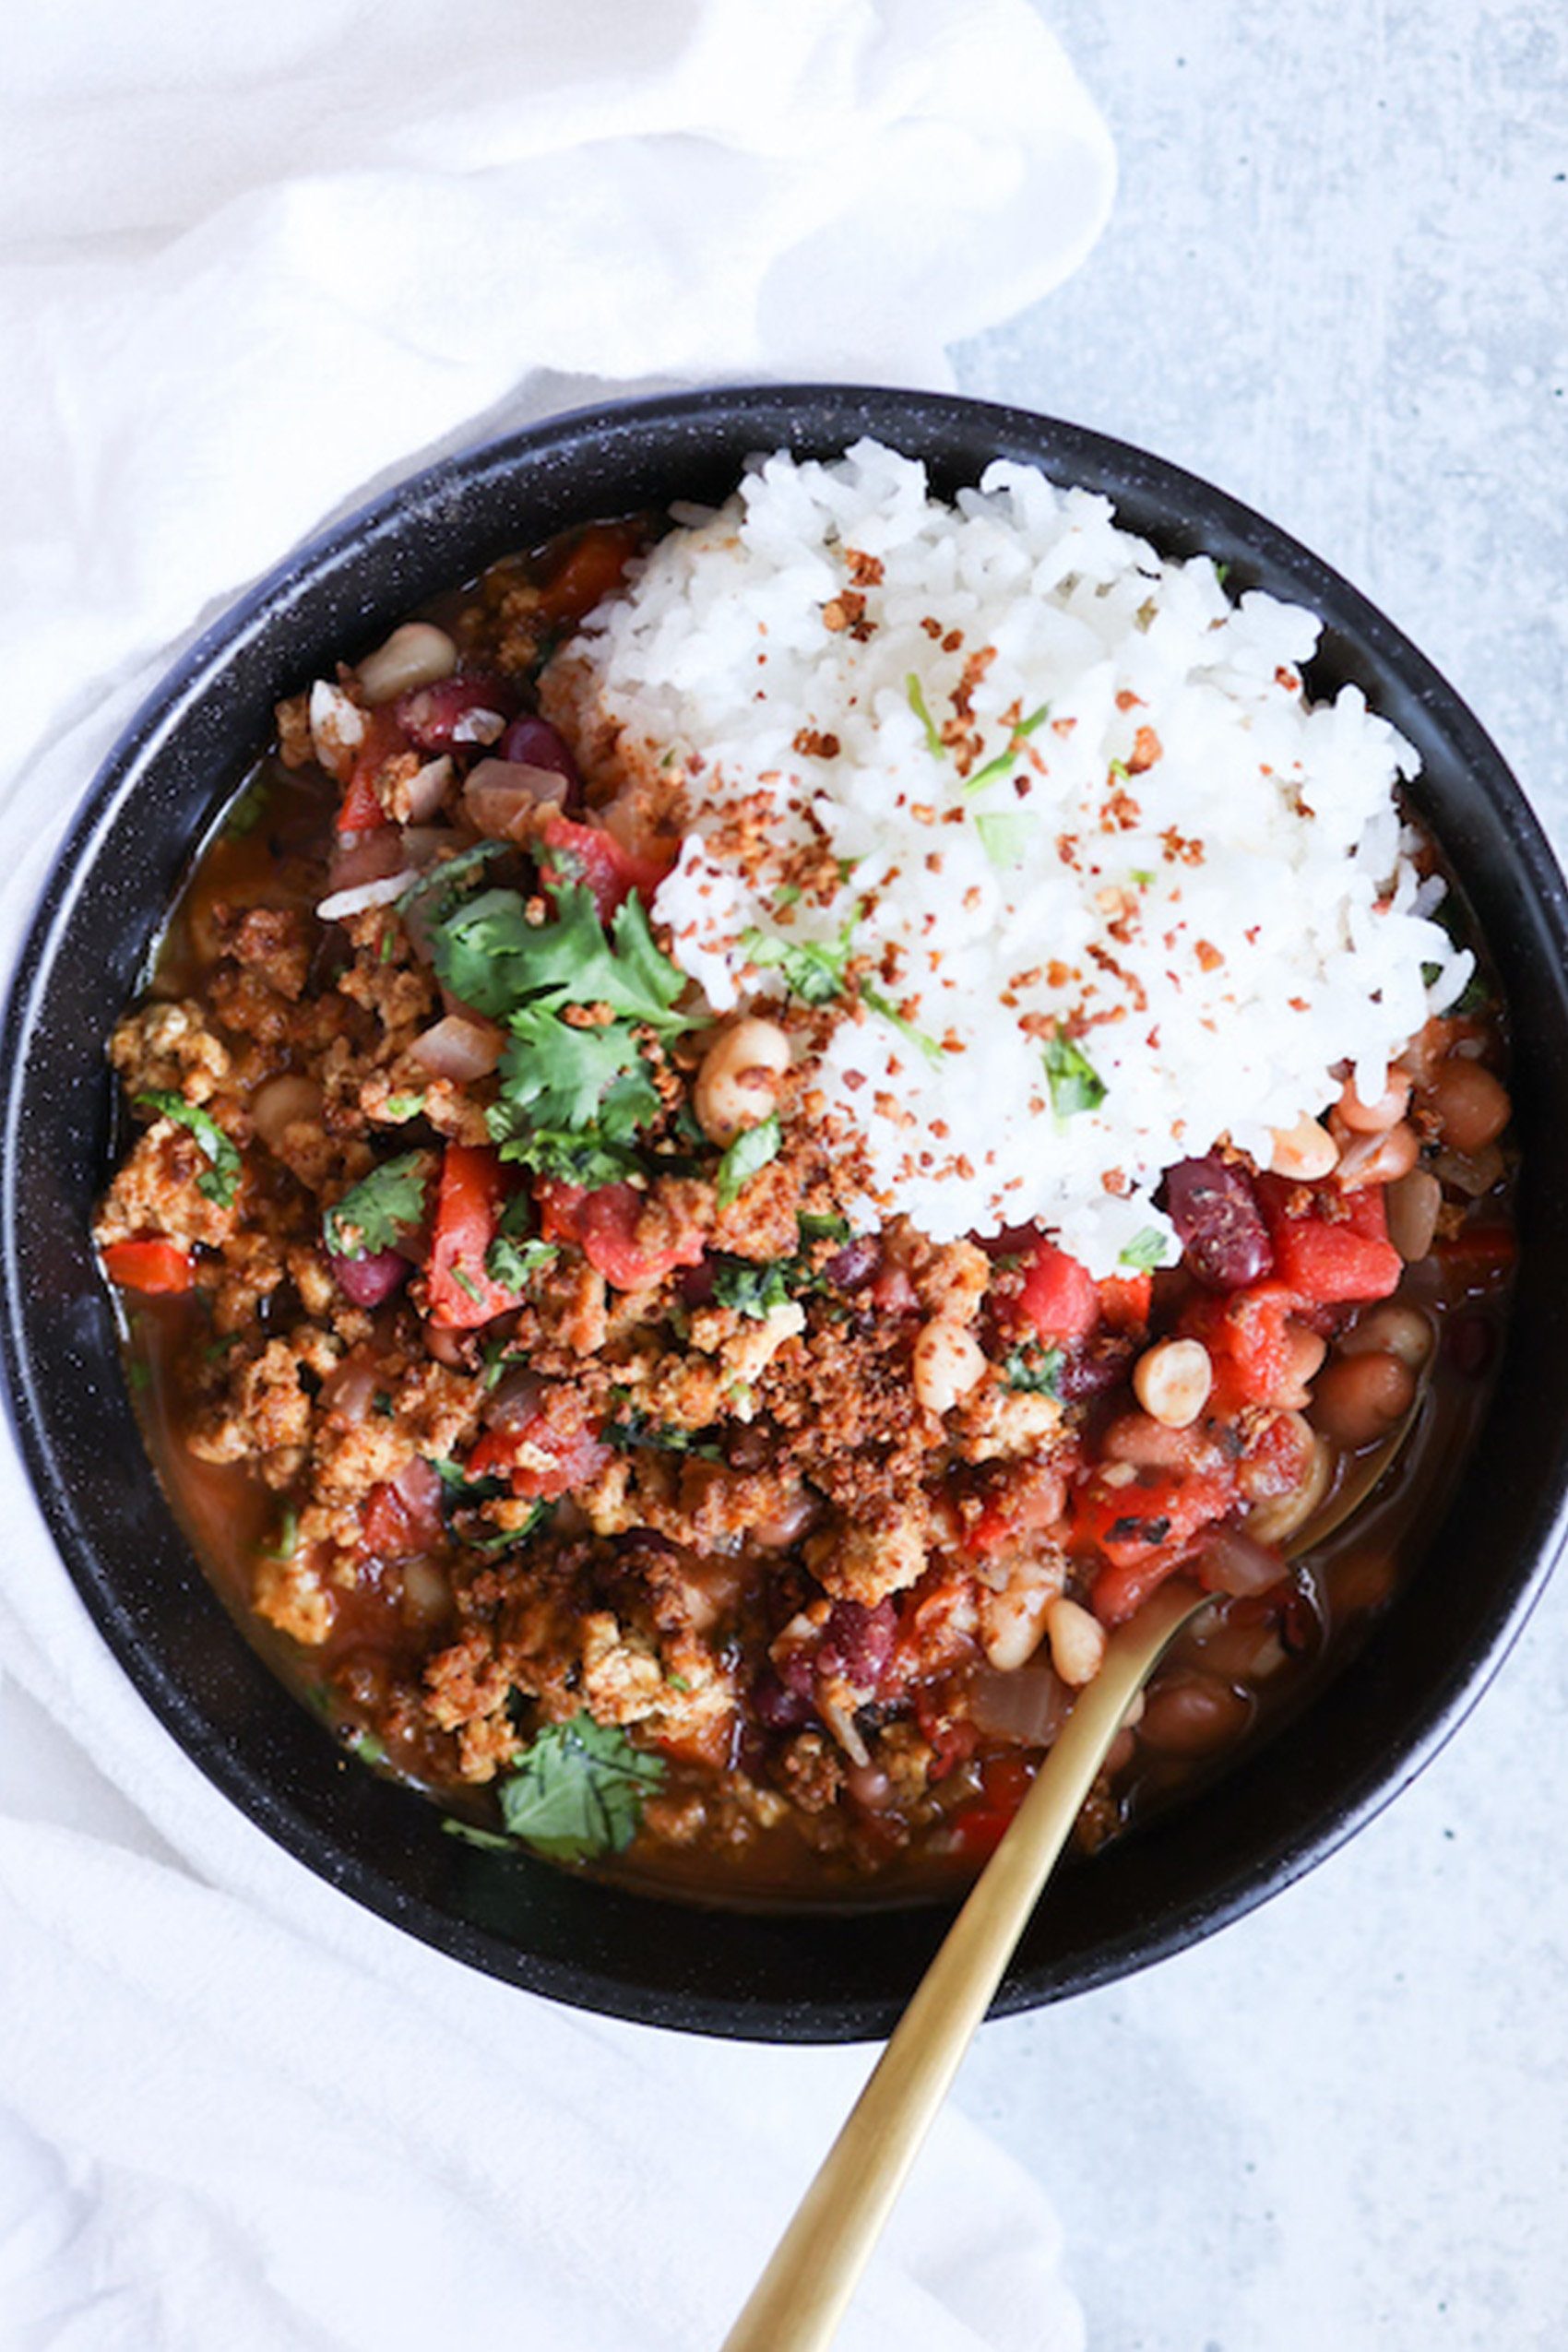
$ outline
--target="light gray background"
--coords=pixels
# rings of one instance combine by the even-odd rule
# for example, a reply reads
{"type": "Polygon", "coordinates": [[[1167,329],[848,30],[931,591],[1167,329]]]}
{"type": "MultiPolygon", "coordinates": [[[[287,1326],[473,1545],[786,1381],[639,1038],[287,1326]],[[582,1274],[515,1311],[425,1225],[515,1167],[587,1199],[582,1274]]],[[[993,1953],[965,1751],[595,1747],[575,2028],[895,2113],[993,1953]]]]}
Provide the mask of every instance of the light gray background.
{"type": "MultiPolygon", "coordinates": [[[[1229,0],[1040,0],[1112,125],[1123,175],[1113,222],[1081,273],[1045,304],[957,353],[961,388],[1093,424],[1189,467],[1262,510],[1355,581],[1437,662],[1498,742],[1560,845],[1568,848],[1562,714],[1568,607],[1568,12],[1560,0],[1352,0],[1289,14],[1229,0]]],[[[1562,1575],[1477,1712],[1424,1777],[1354,1844],[1291,1891],[1202,1947],[1115,1990],[985,2030],[959,2078],[957,2102],[1037,2171],[1061,2209],[1095,2352],[1556,2352],[1568,2334],[1568,1577],[1562,1575]]]]}

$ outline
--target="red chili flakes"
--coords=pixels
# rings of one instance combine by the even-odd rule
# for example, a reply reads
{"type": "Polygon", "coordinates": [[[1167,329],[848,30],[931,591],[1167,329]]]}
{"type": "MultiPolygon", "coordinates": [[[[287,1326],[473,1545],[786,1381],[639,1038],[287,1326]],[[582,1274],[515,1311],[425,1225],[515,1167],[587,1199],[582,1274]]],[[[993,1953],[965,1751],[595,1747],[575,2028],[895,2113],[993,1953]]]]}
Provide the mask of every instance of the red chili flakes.
{"type": "Polygon", "coordinates": [[[976,911],[980,906],[983,895],[978,885],[971,885],[963,895],[962,904],[967,911],[976,911]]]}
{"type": "Polygon", "coordinates": [[[1101,818],[1101,826],[1106,832],[1135,830],[1142,821],[1142,812],[1139,803],[1120,788],[1108,794],[1101,818]]]}
{"type": "Polygon", "coordinates": [[[835,759],[839,755],[841,748],[839,738],[832,732],[802,727],[792,740],[792,748],[799,756],[835,759]]]}
{"type": "Polygon", "coordinates": [[[1063,834],[1057,837],[1056,848],[1060,862],[1075,871],[1079,870],[1079,843],[1077,836],[1063,834]]]}
{"type": "Polygon", "coordinates": [[[1060,960],[1052,959],[1046,967],[1046,978],[1048,985],[1053,989],[1059,990],[1066,986],[1074,975],[1072,968],[1060,960]]]}
{"type": "Polygon", "coordinates": [[[1143,698],[1131,690],[1125,688],[1118,692],[1115,697],[1116,707],[1123,712],[1134,707],[1142,707],[1143,698]]]}
{"type": "Polygon", "coordinates": [[[1286,692],[1294,694],[1300,691],[1301,682],[1298,673],[1287,666],[1281,665],[1276,668],[1275,680],[1286,692]]]}
{"type": "Polygon", "coordinates": [[[1162,746],[1157,731],[1149,725],[1140,725],[1136,731],[1133,751],[1127,763],[1130,773],[1144,773],[1162,756],[1162,746]]]}
{"type": "Polygon", "coordinates": [[[1077,721],[1074,716],[1051,721],[1051,731],[1064,738],[1070,735],[1075,729],[1077,721]]]}
{"type": "Polygon", "coordinates": [[[1221,967],[1225,961],[1223,954],[1210,942],[1206,939],[1199,939],[1194,944],[1194,955],[1200,968],[1206,972],[1210,972],[1221,967]]]}
{"type": "Polygon", "coordinates": [[[1184,837],[1174,826],[1164,829],[1159,837],[1164,853],[1170,861],[1183,863],[1194,867],[1204,862],[1206,852],[1201,839],[1184,837]]]}
{"type": "Polygon", "coordinates": [[[852,1069],[844,1071],[842,1082],[847,1090],[853,1092],[857,1091],[866,1083],[864,1073],[852,1069]]]}
{"type": "Polygon", "coordinates": [[[1042,968],[1035,967],[1012,977],[1008,985],[1016,990],[1023,990],[1038,986],[1043,977],[1042,968]]]}
{"type": "Polygon", "coordinates": [[[925,826],[933,826],[937,820],[937,811],[932,804],[915,803],[910,805],[909,814],[914,820],[925,826]]]}
{"type": "Polygon", "coordinates": [[[864,588],[881,585],[885,576],[885,566],[882,560],[862,551],[852,548],[845,548],[845,560],[851,578],[857,588],[864,588]]]}
{"type": "Polygon", "coordinates": [[[957,652],[961,647],[964,642],[962,631],[955,628],[949,631],[942,640],[942,649],[950,654],[957,652]]]}

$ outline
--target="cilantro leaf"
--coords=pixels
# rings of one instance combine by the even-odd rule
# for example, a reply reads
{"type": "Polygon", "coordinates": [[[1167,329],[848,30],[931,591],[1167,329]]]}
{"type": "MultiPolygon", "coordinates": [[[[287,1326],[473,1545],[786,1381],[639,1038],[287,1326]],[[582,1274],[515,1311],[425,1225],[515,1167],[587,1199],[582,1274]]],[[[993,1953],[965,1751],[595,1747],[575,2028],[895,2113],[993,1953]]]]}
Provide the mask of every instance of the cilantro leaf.
{"type": "Polygon", "coordinates": [[[918,1028],[885,996],[868,985],[862,985],[861,992],[866,1006],[892,1026],[934,1066],[940,1066],[944,1059],[943,1050],[938,1041],[918,1028]]]}
{"type": "Polygon", "coordinates": [[[1104,1099],[1107,1087],[1077,1044],[1059,1032],[1046,1042],[1043,1057],[1052,1106],[1059,1118],[1095,1109],[1104,1099]]]}
{"type": "Polygon", "coordinates": [[[1140,1272],[1149,1272],[1166,1263],[1170,1246],[1167,1236],[1158,1228],[1149,1227],[1140,1229],[1119,1253],[1118,1264],[1140,1272]]]}
{"type": "Polygon", "coordinates": [[[713,1293],[716,1303],[754,1319],[765,1319],[775,1308],[789,1303],[793,1295],[791,1278],[799,1261],[780,1260],[760,1265],[742,1260],[716,1261],[713,1293]]]}
{"type": "Polygon", "coordinates": [[[712,1461],[724,1459],[718,1440],[706,1437],[700,1432],[675,1425],[652,1422],[640,1409],[622,1409],[601,1427],[601,1441],[621,1452],[641,1448],[683,1455],[712,1461]]]}
{"type": "Polygon", "coordinates": [[[786,941],[751,927],[742,932],[739,944],[748,962],[758,969],[779,969],[790,992],[806,1004],[825,1004],[846,991],[848,983],[846,968],[852,952],[850,943],[857,918],[851,915],[836,944],[804,941],[786,941]]]}
{"type": "Polygon", "coordinates": [[[517,1769],[499,1785],[501,1814],[508,1831],[551,1859],[576,1862],[624,1850],[639,1829],[645,1801],[661,1787],[666,1770],[661,1757],[636,1750],[620,1727],[603,1727],[586,1710],[568,1722],[544,1727],[524,1753],[517,1769]]]}
{"type": "Polygon", "coordinates": [[[384,1162],[349,1190],[323,1217],[325,1244],[333,1254],[353,1260],[397,1246],[423,1222],[433,1158],[427,1151],[413,1151],[384,1162]]]}
{"type": "Polygon", "coordinates": [[[752,1179],[778,1155],[782,1141],[781,1125],[778,1114],[774,1113],[742,1133],[727,1148],[719,1163],[716,1182],[718,1206],[722,1209],[731,1206],[752,1179]]]}
{"type": "Polygon", "coordinates": [[[1015,765],[1020,745],[1041,726],[1049,716],[1051,705],[1047,702],[1039,707],[1014,729],[1005,750],[967,778],[965,788],[966,793],[973,793],[1008,771],[1015,765]]]}
{"type": "Polygon", "coordinates": [[[196,1178],[196,1189],[203,1196],[224,1207],[232,1206],[242,1169],[241,1154],[231,1139],[206,1111],[188,1102],[180,1093],[171,1091],[150,1091],[136,1098],[137,1107],[148,1109],[187,1128],[209,1162],[208,1170],[196,1178]]]}
{"type": "Polygon", "coordinates": [[[1040,1348],[1027,1346],[1015,1348],[1004,1360],[1002,1371],[1007,1386],[1013,1393],[1043,1395],[1056,1399],[1060,1395],[1059,1380],[1063,1353],[1060,1348],[1040,1348]]]}
{"type": "Polygon", "coordinates": [[[1008,871],[1021,863],[1035,828],[1034,818],[1021,810],[978,814],[974,820],[975,828],[989,861],[999,871],[1008,871]]]}
{"type": "Polygon", "coordinates": [[[485,1258],[486,1277],[504,1289],[521,1293],[535,1272],[553,1262],[558,1253],[557,1245],[537,1238],[517,1240],[502,1232],[492,1241],[485,1258]]]}

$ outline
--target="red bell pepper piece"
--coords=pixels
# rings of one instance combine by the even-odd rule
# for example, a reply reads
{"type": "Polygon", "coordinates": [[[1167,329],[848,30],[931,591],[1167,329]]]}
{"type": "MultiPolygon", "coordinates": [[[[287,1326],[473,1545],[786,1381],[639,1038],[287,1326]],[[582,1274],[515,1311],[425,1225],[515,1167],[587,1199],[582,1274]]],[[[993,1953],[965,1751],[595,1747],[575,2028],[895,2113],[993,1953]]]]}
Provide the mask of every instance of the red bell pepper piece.
{"type": "Polygon", "coordinates": [[[101,1253],[105,1273],[117,1287],[148,1295],[173,1295],[186,1292],[193,1287],[195,1276],[194,1261],[186,1250],[168,1238],[126,1239],[107,1245],[101,1253]]]}

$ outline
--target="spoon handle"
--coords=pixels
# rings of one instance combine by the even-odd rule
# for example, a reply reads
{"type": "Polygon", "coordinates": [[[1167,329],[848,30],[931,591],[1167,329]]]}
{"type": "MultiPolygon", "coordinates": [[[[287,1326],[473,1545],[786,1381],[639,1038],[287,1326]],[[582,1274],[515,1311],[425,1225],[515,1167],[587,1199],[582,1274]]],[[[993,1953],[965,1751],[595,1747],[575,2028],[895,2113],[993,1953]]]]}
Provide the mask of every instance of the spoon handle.
{"type": "Polygon", "coordinates": [[[1022,1806],[966,1901],[724,2345],[721,2352],[824,2352],[1001,1978],[1132,1699],[1180,1628],[1209,1598],[1182,1583],[1163,1586],[1109,1645],[1100,1671],[1080,1694],[1022,1806]]]}

